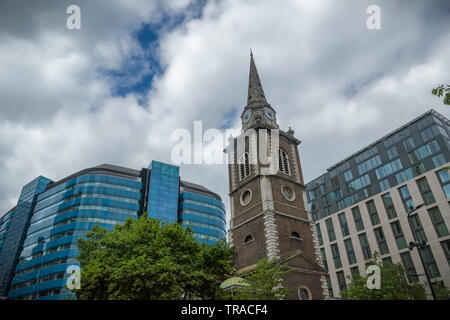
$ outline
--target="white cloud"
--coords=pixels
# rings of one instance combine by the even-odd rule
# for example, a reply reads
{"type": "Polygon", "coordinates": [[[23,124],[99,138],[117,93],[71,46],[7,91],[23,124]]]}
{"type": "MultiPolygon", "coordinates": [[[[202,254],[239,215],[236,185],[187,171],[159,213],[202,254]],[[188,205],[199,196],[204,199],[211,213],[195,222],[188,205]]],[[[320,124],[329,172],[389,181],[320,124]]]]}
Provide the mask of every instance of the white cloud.
{"type": "MultiPolygon", "coordinates": [[[[138,169],[147,165],[152,159],[170,162],[170,152],[175,143],[170,141],[171,132],[177,128],[186,128],[192,132],[194,120],[203,120],[203,129],[222,127],[229,120],[233,129],[240,129],[239,116],[246,101],[250,46],[253,51],[267,98],[276,110],[281,129],[292,126],[302,143],[299,148],[305,179],[309,181],[321,174],[330,166],[434,106],[439,111],[448,115],[440,100],[429,93],[433,86],[450,80],[446,70],[450,70],[449,19],[431,5],[417,4],[404,7],[382,0],[382,30],[371,32],[365,26],[367,1],[336,3],[332,1],[209,1],[200,18],[192,19],[192,13],[184,12],[192,3],[188,1],[178,2],[123,1],[115,0],[106,5],[81,2],[84,20],[79,33],[68,32],[51,19],[39,22],[39,28],[18,30],[6,24],[0,33],[0,68],[7,77],[0,77],[0,176],[0,213],[14,205],[22,185],[41,174],[57,180],[86,167],[106,162],[138,169]],[[111,90],[115,84],[110,77],[98,72],[102,68],[122,70],[135,59],[143,59],[146,53],[131,35],[143,22],[163,24],[158,51],[152,52],[164,69],[164,73],[156,76],[147,95],[148,109],[139,105],[137,95],[131,94],[124,97],[111,97],[111,90]],[[182,13],[191,18],[174,29],[164,27],[167,18],[182,13]],[[233,119],[226,118],[234,109],[237,113],[233,119]]],[[[181,165],[182,179],[202,184],[219,193],[228,207],[228,179],[226,166],[181,165]]],[[[60,4],[41,9],[50,17],[57,17],[60,4]]],[[[140,77],[145,70],[135,75],[140,77]]]]}

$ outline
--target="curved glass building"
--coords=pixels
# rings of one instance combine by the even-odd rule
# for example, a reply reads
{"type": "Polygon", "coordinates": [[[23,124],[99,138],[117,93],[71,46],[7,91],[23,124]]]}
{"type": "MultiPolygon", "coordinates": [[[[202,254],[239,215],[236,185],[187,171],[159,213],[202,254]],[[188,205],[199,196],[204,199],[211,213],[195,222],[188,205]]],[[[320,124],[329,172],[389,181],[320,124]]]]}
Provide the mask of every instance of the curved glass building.
{"type": "Polygon", "coordinates": [[[78,254],[77,240],[85,236],[96,223],[108,230],[112,230],[116,224],[120,224],[130,217],[137,218],[147,210],[150,217],[172,222],[178,222],[191,228],[199,241],[211,244],[225,237],[225,215],[224,206],[219,196],[205,187],[180,180],[178,167],[159,162],[153,161],[150,167],[140,171],[106,164],[83,170],[57,182],[41,177],[24,187],[18,205],[6,214],[0,220],[0,258],[4,257],[9,267],[9,275],[2,278],[10,299],[63,299],[73,294],[65,286],[69,276],[66,272],[69,266],[80,266],[76,259],[78,254]],[[22,232],[11,230],[18,211],[22,211],[22,232]],[[23,195],[28,198],[26,209],[20,208],[23,195]],[[15,249],[11,244],[13,239],[17,245],[15,249]]]}
{"type": "Polygon", "coordinates": [[[225,238],[226,234],[225,210],[222,202],[220,196],[201,186],[189,182],[181,181],[179,204],[179,220],[183,225],[187,226],[193,231],[196,238],[201,242],[212,243],[225,238]]]}

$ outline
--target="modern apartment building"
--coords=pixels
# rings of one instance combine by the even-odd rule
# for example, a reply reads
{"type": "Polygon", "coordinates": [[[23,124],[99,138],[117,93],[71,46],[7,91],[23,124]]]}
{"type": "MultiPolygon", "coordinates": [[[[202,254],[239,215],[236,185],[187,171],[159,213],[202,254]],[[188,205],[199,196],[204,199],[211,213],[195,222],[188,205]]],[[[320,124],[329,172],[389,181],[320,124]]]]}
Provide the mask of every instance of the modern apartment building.
{"type": "Polygon", "coordinates": [[[431,110],[327,169],[327,172],[306,185],[309,210],[316,227],[317,243],[324,267],[328,270],[327,283],[329,296],[340,297],[340,291],[347,287],[353,274],[359,273],[364,276],[367,263],[371,260],[375,251],[379,253],[383,261],[403,264],[410,282],[419,281],[426,284],[425,271],[420,260],[418,249],[409,249],[408,244],[415,240],[426,241],[426,248],[421,249],[422,258],[434,285],[438,283],[450,288],[450,174],[446,167],[450,166],[450,120],[433,110],[431,110]]]}
{"type": "Polygon", "coordinates": [[[40,176],[23,187],[17,206],[6,213],[0,220],[0,294],[11,299],[63,299],[72,293],[65,287],[68,275],[66,271],[69,265],[79,265],[76,259],[78,254],[77,239],[85,236],[96,223],[110,230],[130,217],[137,218],[145,212],[151,217],[160,219],[167,222],[177,222],[190,227],[200,242],[212,243],[225,238],[225,210],[220,196],[206,188],[180,179],[178,167],[153,160],[149,168],[137,170],[106,164],[82,170],[56,182],[40,176]]]}

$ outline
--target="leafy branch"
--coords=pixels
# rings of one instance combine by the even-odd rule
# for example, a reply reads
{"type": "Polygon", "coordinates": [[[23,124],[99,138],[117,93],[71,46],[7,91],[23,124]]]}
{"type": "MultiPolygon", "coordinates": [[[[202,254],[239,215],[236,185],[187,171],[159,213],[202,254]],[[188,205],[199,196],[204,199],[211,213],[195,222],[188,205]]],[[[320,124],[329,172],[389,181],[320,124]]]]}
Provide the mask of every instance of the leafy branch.
{"type": "Polygon", "coordinates": [[[441,85],[433,89],[432,90],[432,94],[438,96],[436,97],[440,97],[444,96],[443,103],[444,101],[444,104],[450,105],[450,85],[446,84],[448,85],[441,84],[441,85]]]}

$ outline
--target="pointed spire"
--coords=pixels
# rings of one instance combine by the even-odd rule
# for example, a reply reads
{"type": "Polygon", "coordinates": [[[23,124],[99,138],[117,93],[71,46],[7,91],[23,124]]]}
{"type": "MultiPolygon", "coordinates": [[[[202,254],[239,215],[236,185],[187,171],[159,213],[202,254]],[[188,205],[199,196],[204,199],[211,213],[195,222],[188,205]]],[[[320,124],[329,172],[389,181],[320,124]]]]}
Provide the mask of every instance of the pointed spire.
{"type": "Polygon", "coordinates": [[[248,98],[247,105],[258,102],[267,103],[258,73],[256,67],[251,49],[250,50],[250,68],[249,79],[248,98]]]}

